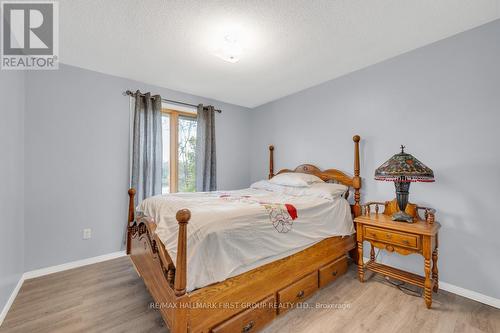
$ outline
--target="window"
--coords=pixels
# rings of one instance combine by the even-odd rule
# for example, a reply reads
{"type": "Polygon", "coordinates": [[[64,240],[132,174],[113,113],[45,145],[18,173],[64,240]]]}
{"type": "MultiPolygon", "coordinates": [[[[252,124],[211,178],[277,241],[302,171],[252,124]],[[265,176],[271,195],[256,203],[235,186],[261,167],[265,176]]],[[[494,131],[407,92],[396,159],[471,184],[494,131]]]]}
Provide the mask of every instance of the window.
{"type": "Polygon", "coordinates": [[[197,129],[196,114],[192,113],[167,109],[162,109],[162,127],[163,149],[162,178],[162,193],[185,192],[195,192],[195,157],[196,135],[197,129]]]}

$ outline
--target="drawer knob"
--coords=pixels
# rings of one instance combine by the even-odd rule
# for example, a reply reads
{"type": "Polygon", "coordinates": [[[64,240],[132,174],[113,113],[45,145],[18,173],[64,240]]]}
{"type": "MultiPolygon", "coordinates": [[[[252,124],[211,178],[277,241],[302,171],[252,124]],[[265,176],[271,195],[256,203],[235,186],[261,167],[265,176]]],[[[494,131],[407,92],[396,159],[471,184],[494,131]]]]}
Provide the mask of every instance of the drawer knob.
{"type": "Polygon", "coordinates": [[[387,238],[392,238],[392,235],[388,233],[386,235],[387,238]]]}
{"type": "Polygon", "coordinates": [[[403,243],[407,245],[409,245],[409,241],[407,240],[403,240],[403,243]]]}
{"type": "Polygon", "coordinates": [[[338,275],[337,274],[337,271],[333,271],[332,274],[334,276],[338,275]]]}
{"type": "Polygon", "coordinates": [[[305,294],[303,290],[301,290],[301,291],[297,293],[297,298],[302,298],[304,295],[305,294]]]}
{"type": "Polygon", "coordinates": [[[254,321],[250,321],[248,324],[243,327],[241,332],[243,333],[247,333],[247,332],[251,331],[255,324],[254,321]]]}

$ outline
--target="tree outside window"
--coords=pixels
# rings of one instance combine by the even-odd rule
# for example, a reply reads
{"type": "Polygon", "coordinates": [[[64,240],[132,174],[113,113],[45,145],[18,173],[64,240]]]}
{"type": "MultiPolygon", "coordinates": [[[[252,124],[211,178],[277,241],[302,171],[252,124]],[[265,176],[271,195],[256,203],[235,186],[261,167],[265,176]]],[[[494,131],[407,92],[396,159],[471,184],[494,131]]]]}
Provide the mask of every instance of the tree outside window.
{"type": "Polygon", "coordinates": [[[195,192],[196,173],[195,168],[195,157],[196,137],[197,127],[196,114],[166,109],[162,109],[163,161],[162,166],[162,193],[185,192],[195,192]]]}

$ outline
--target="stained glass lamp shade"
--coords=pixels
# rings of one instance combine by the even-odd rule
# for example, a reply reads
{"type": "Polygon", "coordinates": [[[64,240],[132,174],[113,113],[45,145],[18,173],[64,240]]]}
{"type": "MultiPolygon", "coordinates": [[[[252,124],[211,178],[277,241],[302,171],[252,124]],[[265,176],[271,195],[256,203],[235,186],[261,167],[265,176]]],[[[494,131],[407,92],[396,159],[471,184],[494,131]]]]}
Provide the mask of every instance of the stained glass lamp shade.
{"type": "Polygon", "coordinates": [[[375,180],[392,181],[395,183],[397,203],[400,211],[392,215],[392,219],[398,221],[413,222],[413,218],[405,212],[409,196],[409,188],[411,182],[434,182],[434,174],[432,170],[410,154],[404,152],[404,146],[401,146],[401,152],[393,156],[378,168],[375,171],[375,180]]]}

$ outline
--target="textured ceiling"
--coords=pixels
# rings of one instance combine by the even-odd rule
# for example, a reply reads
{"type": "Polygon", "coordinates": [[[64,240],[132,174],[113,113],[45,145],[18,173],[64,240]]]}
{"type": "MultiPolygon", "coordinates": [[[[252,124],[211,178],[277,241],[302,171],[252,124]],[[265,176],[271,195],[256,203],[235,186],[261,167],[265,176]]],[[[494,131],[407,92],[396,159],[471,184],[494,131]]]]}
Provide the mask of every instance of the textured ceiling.
{"type": "Polygon", "coordinates": [[[500,0],[266,0],[213,1],[127,0],[60,0],[60,38],[61,62],[68,64],[244,106],[254,107],[318,84],[491,21],[500,17],[500,0]],[[212,55],[214,40],[236,30],[245,49],[238,63],[228,63],[212,55]]]}

